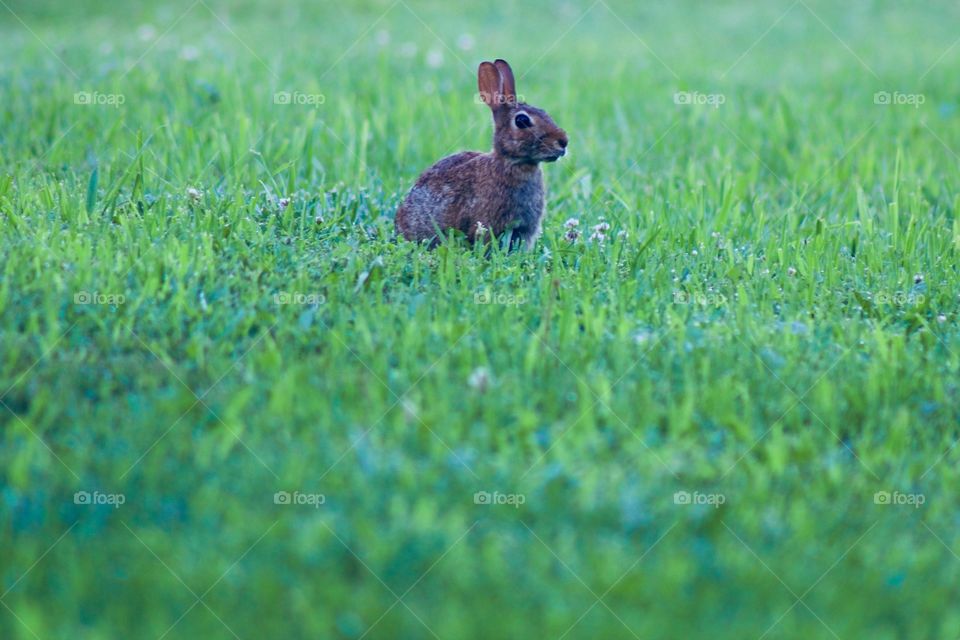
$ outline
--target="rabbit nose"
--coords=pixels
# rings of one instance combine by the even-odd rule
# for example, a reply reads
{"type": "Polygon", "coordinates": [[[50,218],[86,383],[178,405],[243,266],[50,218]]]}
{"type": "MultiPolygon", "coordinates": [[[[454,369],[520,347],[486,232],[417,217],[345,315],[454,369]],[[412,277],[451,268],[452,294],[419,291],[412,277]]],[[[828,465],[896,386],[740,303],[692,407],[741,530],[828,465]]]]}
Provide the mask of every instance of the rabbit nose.
{"type": "Polygon", "coordinates": [[[568,144],[568,140],[566,136],[559,138],[557,141],[557,145],[558,145],[560,149],[566,149],[566,148],[568,144]]]}

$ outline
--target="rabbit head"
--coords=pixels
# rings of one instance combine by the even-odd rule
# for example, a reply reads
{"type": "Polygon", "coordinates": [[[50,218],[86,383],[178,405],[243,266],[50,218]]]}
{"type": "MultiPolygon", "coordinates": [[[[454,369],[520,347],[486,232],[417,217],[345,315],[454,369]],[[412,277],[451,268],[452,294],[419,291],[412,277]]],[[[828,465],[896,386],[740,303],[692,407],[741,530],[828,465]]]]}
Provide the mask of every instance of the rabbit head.
{"type": "Polygon", "coordinates": [[[482,62],[478,70],[478,82],[481,99],[491,108],[495,124],[494,143],[494,152],[509,161],[519,164],[533,164],[556,161],[566,153],[568,138],[566,132],[558,126],[545,111],[517,100],[514,75],[509,64],[500,58],[493,62],[482,62]]]}

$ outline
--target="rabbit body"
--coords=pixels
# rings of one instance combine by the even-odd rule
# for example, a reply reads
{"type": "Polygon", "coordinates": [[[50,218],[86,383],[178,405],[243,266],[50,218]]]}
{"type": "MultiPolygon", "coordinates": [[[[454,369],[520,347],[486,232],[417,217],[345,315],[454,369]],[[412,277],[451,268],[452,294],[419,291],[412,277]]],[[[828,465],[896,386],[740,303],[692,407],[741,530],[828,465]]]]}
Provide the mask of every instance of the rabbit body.
{"type": "Polygon", "coordinates": [[[460,230],[471,243],[487,232],[498,239],[505,233],[511,233],[511,243],[523,243],[531,247],[540,233],[544,207],[544,187],[542,173],[537,165],[514,165],[498,158],[494,153],[462,152],[443,159],[422,174],[397,213],[397,229],[409,240],[435,240],[438,234],[450,229],[460,230]]]}

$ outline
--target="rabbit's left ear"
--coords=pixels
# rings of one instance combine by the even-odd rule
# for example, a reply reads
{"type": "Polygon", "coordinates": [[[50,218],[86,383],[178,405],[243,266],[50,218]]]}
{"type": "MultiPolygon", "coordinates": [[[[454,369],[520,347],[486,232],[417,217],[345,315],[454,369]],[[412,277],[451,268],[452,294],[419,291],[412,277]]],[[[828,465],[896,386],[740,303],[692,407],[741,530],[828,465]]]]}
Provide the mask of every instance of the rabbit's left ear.
{"type": "Polygon", "coordinates": [[[502,104],[502,100],[501,91],[502,81],[499,70],[495,64],[486,61],[481,63],[478,69],[478,85],[481,98],[491,109],[495,109],[502,104]]]}
{"type": "Polygon", "coordinates": [[[504,59],[496,59],[494,64],[500,75],[502,80],[502,85],[501,92],[504,100],[507,104],[514,105],[517,103],[515,83],[514,75],[510,66],[504,59]]]}

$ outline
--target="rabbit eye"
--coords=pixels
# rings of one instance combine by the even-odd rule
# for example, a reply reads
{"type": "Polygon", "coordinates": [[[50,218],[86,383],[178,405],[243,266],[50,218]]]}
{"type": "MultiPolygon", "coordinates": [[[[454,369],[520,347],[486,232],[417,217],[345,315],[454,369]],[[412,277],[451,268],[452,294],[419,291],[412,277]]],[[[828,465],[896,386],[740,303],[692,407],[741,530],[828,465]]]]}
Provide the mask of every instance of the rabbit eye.
{"type": "Polygon", "coordinates": [[[528,115],[524,113],[520,113],[515,116],[515,124],[517,128],[522,129],[528,128],[532,126],[532,122],[528,115]]]}

